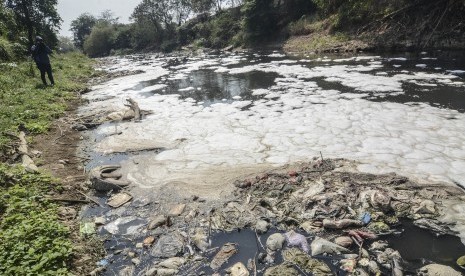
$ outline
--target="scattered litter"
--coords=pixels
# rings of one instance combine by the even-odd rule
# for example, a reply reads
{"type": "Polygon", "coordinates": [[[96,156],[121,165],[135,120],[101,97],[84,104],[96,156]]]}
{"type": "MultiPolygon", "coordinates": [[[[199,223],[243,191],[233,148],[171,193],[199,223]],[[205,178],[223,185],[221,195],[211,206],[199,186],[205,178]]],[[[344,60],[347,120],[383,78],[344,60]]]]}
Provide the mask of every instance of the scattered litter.
{"type": "Polygon", "coordinates": [[[126,193],[119,193],[110,197],[107,203],[110,206],[114,208],[117,208],[123,205],[128,202],[133,198],[130,194],[126,193]]]}

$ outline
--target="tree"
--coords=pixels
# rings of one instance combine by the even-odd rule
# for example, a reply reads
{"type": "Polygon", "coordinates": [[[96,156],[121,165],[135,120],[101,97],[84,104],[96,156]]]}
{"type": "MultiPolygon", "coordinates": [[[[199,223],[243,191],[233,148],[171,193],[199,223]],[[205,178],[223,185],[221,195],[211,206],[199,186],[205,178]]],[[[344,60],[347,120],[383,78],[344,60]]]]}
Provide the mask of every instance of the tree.
{"type": "Polygon", "coordinates": [[[266,0],[246,0],[244,4],[241,9],[243,14],[242,30],[244,34],[245,41],[252,44],[257,42],[260,40],[267,39],[274,34],[277,28],[277,20],[276,11],[272,1],[266,0]]]}
{"type": "Polygon", "coordinates": [[[191,0],[191,6],[194,12],[200,14],[204,13],[208,13],[213,7],[215,3],[214,4],[214,0],[191,0]]]}
{"type": "Polygon", "coordinates": [[[115,30],[114,26],[100,22],[95,25],[92,29],[90,35],[86,38],[84,42],[83,47],[85,53],[92,57],[97,57],[109,55],[113,47],[115,40],[115,30]]]}
{"type": "Polygon", "coordinates": [[[58,13],[56,8],[57,0],[6,0],[6,7],[11,9],[14,14],[18,26],[27,33],[28,42],[30,46],[34,43],[34,36],[40,34],[46,39],[49,45],[55,46],[57,42],[56,32],[58,31],[62,20],[58,13]]]}
{"type": "Polygon", "coordinates": [[[87,36],[89,36],[93,28],[97,22],[97,18],[94,16],[88,13],[84,13],[80,15],[77,18],[71,22],[71,26],[70,31],[74,32],[73,33],[73,39],[75,46],[81,49],[83,49],[84,42],[87,36]]]}

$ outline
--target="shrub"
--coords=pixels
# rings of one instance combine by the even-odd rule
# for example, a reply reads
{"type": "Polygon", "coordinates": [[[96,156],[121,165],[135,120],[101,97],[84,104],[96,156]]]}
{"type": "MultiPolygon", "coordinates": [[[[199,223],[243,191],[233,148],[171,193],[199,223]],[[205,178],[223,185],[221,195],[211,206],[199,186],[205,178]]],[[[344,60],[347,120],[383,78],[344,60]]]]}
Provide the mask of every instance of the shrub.
{"type": "Polygon", "coordinates": [[[113,26],[106,24],[98,24],[92,29],[91,33],[87,38],[84,43],[84,52],[92,57],[96,57],[105,56],[109,54],[113,46],[115,39],[115,30],[113,26]]]}

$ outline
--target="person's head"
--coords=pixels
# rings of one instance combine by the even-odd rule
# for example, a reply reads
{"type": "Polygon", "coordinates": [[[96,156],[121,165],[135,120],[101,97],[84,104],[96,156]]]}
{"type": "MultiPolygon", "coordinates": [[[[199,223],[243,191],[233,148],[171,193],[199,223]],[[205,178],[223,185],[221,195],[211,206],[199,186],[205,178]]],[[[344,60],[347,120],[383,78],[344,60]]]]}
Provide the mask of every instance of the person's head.
{"type": "Polygon", "coordinates": [[[36,39],[36,43],[43,43],[43,40],[41,36],[36,36],[35,41],[36,39]]]}

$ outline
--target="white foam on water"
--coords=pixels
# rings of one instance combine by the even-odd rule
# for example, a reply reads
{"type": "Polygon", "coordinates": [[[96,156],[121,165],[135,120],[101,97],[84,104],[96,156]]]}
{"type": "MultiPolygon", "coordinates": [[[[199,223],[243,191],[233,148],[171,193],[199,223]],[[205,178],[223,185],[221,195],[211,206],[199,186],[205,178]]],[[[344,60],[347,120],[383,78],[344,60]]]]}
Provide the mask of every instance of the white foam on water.
{"type": "MultiPolygon", "coordinates": [[[[373,94],[393,95],[403,93],[402,83],[411,82],[426,88],[433,85],[464,86],[463,81],[456,76],[439,73],[411,72],[406,70],[387,75],[373,75],[374,70],[382,69],[383,65],[376,62],[379,57],[365,58],[374,62],[362,65],[345,65],[338,61],[336,65],[307,67],[300,64],[278,63],[264,63],[232,68],[219,64],[217,59],[213,61],[195,61],[172,70],[194,71],[216,62],[224,74],[236,74],[254,71],[272,72],[279,75],[272,87],[252,90],[252,96],[264,96],[259,100],[246,102],[236,95],[236,101],[229,102],[225,99],[208,107],[190,98],[182,99],[177,95],[156,95],[148,97],[133,92],[139,82],[154,79],[171,73],[158,65],[143,74],[116,79],[97,87],[85,96],[92,101],[109,96],[114,97],[103,101],[90,102],[88,109],[95,109],[106,105],[122,106],[121,98],[130,95],[138,102],[141,109],[154,111],[140,123],[120,122],[118,128],[123,134],[108,136],[96,145],[96,150],[105,153],[161,147],[166,149],[159,154],[139,154],[124,163],[131,181],[144,188],[159,187],[168,183],[189,183],[189,178],[204,184],[206,189],[218,189],[218,183],[207,179],[212,171],[229,171],[233,168],[252,168],[258,164],[276,166],[290,162],[307,161],[321,152],[328,157],[343,157],[360,161],[359,171],[375,173],[394,172],[426,181],[456,182],[465,185],[465,115],[453,110],[441,109],[422,103],[371,102],[363,98],[373,94]],[[322,78],[327,81],[339,83],[362,93],[342,93],[337,90],[323,90],[312,78],[322,78]]],[[[112,128],[101,128],[102,133],[110,133],[112,128]]]]}

